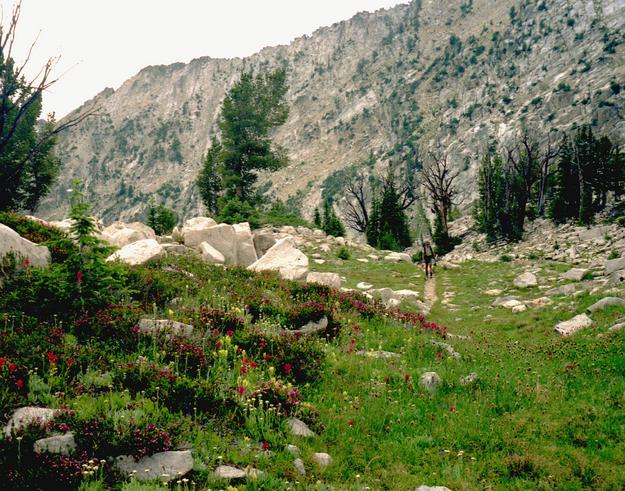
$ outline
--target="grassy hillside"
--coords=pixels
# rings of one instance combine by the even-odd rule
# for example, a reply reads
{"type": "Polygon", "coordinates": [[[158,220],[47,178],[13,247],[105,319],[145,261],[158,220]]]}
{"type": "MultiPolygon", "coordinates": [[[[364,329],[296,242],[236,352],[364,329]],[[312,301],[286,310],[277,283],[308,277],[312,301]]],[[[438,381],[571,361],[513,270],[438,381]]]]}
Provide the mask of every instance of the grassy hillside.
{"type": "MultiPolygon", "coordinates": [[[[559,285],[558,274],[569,267],[558,262],[466,263],[456,269],[438,268],[434,286],[438,298],[426,321],[407,305],[390,311],[359,294],[280,280],[278,276],[210,266],[193,257],[174,256],[140,267],[104,263],[97,251],[84,251],[80,259],[71,245],[62,242],[68,258],[43,272],[20,263],[0,289],[0,403],[3,424],[15,408],[32,405],[59,409],[51,421],[0,436],[0,473],[11,489],[269,489],[413,489],[422,484],[446,486],[453,490],[490,489],[623,489],[625,474],[615,471],[625,465],[625,333],[605,333],[625,311],[617,306],[592,314],[593,326],[569,338],[557,338],[552,326],[580,312],[604,295],[584,293],[550,298],[553,303],[518,313],[491,305],[495,297],[484,292],[495,289],[528,303],[543,296],[547,286],[559,285]],[[113,457],[129,454],[136,460],[165,450],[192,449],[194,471],[165,485],[166,475],[146,484],[116,472],[113,457]],[[67,456],[32,452],[35,439],[69,432],[75,436],[76,448],[67,456]],[[194,327],[190,336],[146,335],[139,328],[141,319],[171,319],[194,327]],[[216,478],[213,472],[219,464],[263,471],[258,476],[228,481],[216,478]],[[308,337],[288,332],[326,316],[329,325],[319,337],[308,337]],[[539,287],[518,291],[511,281],[527,268],[537,271],[539,287]],[[290,417],[300,418],[316,436],[294,437],[289,430],[290,417]],[[441,383],[429,392],[419,382],[426,371],[438,374],[441,383]],[[297,445],[307,475],[298,473],[287,445],[297,445]],[[333,462],[325,468],[313,462],[315,452],[328,452],[333,462]]],[[[378,287],[424,289],[423,275],[415,265],[362,260],[357,251],[340,261],[333,249],[313,269],[340,272],[349,287],[366,280],[378,287]]],[[[45,231],[38,229],[38,240],[46,241],[45,231]]]]}

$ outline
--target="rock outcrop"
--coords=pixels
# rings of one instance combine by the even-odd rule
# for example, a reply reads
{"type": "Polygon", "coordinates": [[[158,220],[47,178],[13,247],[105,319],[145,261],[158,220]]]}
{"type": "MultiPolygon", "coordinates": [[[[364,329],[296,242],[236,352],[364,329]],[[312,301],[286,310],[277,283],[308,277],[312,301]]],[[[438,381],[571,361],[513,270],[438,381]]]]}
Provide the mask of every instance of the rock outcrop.
{"type": "Polygon", "coordinates": [[[257,261],[247,268],[254,271],[263,271],[270,270],[277,271],[283,278],[291,280],[299,280],[303,279],[307,276],[309,263],[307,256],[295,247],[290,238],[285,238],[279,240],[257,261]]]}
{"type": "Polygon", "coordinates": [[[47,247],[38,245],[20,236],[17,232],[1,223],[0,226],[0,259],[11,252],[18,260],[18,265],[28,259],[28,265],[39,267],[45,267],[50,263],[51,257],[50,253],[47,247]]]}
{"type": "Polygon", "coordinates": [[[126,263],[130,265],[140,265],[152,260],[157,260],[165,255],[165,250],[155,239],[143,239],[125,246],[108,257],[105,261],[109,262],[118,260],[126,263]]]}

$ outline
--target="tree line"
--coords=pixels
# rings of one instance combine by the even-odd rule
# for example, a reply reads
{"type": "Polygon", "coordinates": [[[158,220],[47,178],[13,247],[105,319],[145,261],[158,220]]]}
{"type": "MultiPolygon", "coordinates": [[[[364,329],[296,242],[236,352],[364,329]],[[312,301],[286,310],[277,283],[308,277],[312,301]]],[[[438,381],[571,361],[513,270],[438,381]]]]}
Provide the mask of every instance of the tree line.
{"type": "Polygon", "coordinates": [[[622,196],[625,183],[625,153],[606,136],[596,137],[590,125],[584,125],[576,130],[573,136],[565,134],[560,137],[559,143],[555,143],[556,135],[550,134],[542,145],[536,136],[525,128],[511,144],[498,151],[490,147],[484,154],[480,164],[478,182],[479,195],[474,212],[479,230],[487,235],[489,240],[521,240],[525,221],[540,216],[550,217],[556,224],[574,220],[583,225],[590,225],[594,220],[595,215],[606,208],[610,192],[617,201],[622,196]]]}

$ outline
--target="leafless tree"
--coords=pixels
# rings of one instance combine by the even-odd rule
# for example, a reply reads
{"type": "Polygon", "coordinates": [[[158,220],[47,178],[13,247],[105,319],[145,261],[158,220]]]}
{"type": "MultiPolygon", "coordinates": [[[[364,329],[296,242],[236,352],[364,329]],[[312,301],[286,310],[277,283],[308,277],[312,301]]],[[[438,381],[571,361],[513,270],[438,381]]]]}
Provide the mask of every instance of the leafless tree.
{"type": "MultiPolygon", "coordinates": [[[[27,79],[25,73],[38,37],[32,43],[23,62],[19,66],[14,66],[13,53],[18,23],[21,13],[21,1],[15,4],[8,25],[0,24],[0,68],[1,72],[0,85],[0,153],[4,150],[14,136],[17,128],[31,106],[41,98],[43,92],[60,80],[52,76],[53,69],[60,60],[60,56],[50,57],[31,79],[27,79]]],[[[48,138],[82,122],[87,118],[97,113],[97,108],[94,104],[75,117],[65,119],[62,123],[56,125],[42,137],[48,138]]]]}
{"type": "Polygon", "coordinates": [[[438,142],[434,151],[429,152],[428,158],[424,164],[422,173],[423,185],[430,198],[432,205],[432,210],[441,220],[443,230],[447,235],[448,231],[448,220],[451,209],[456,204],[457,193],[456,180],[461,170],[453,170],[446,151],[443,149],[442,144],[438,142]]]}
{"type": "Polygon", "coordinates": [[[528,129],[524,128],[515,141],[505,149],[507,162],[516,172],[522,181],[521,200],[519,204],[521,210],[525,210],[534,186],[538,183],[538,212],[541,216],[544,212],[546,193],[546,188],[549,177],[553,175],[555,160],[559,154],[559,147],[552,141],[551,133],[545,146],[541,146],[538,139],[534,137],[528,129]]]}
{"type": "Polygon", "coordinates": [[[345,189],[346,196],[343,202],[344,204],[343,211],[346,223],[352,229],[361,233],[365,233],[367,229],[369,221],[368,205],[369,203],[366,179],[364,173],[359,173],[356,178],[349,182],[345,189]]]}

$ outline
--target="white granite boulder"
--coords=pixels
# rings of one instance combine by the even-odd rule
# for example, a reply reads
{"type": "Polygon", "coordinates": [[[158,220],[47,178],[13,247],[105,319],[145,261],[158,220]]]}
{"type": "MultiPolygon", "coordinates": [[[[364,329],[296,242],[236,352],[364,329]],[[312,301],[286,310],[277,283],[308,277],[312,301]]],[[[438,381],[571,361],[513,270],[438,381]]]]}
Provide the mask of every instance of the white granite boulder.
{"type": "Polygon", "coordinates": [[[153,229],[146,225],[140,222],[125,223],[118,221],[103,229],[100,237],[115,246],[122,247],[137,241],[147,239],[156,239],[156,235],[153,229]]]}
{"type": "Polygon", "coordinates": [[[586,328],[592,325],[592,320],[585,314],[580,314],[567,321],[563,321],[555,325],[555,332],[561,336],[565,337],[572,335],[578,331],[582,329],[586,328]]]}
{"type": "Polygon", "coordinates": [[[232,225],[236,236],[236,251],[237,255],[236,264],[242,267],[247,267],[257,261],[258,257],[249,223],[245,222],[243,223],[232,225]]]}
{"type": "Polygon", "coordinates": [[[0,258],[11,252],[17,258],[23,260],[28,259],[29,265],[37,267],[45,267],[50,263],[51,257],[50,253],[47,247],[36,244],[22,237],[12,229],[0,223],[0,258]]]}
{"type": "Polygon", "coordinates": [[[10,436],[13,431],[17,431],[33,423],[44,425],[54,418],[57,412],[57,410],[51,408],[35,407],[24,407],[16,409],[4,428],[4,432],[6,436],[10,436]]]}
{"type": "Polygon", "coordinates": [[[328,466],[332,463],[333,459],[332,458],[329,454],[322,452],[317,452],[312,455],[312,459],[318,466],[323,468],[328,466]]]}
{"type": "Polygon", "coordinates": [[[529,272],[525,272],[517,277],[513,282],[514,286],[518,288],[528,288],[537,286],[537,278],[533,273],[529,272]]]}
{"type": "Polygon", "coordinates": [[[165,250],[155,239],[144,239],[125,246],[111,255],[105,260],[108,262],[118,260],[130,265],[140,265],[152,260],[159,259],[165,255],[165,250]]]}
{"type": "Polygon", "coordinates": [[[306,283],[315,283],[327,286],[331,288],[340,288],[341,284],[341,280],[340,276],[336,273],[329,273],[311,272],[307,274],[306,283]]]}
{"type": "Polygon", "coordinates": [[[132,477],[139,481],[149,481],[157,479],[166,482],[178,479],[192,470],[194,465],[192,454],[190,450],[184,450],[180,451],[170,451],[158,453],[151,456],[145,457],[136,462],[132,456],[125,455],[117,457],[114,466],[117,471],[128,477],[132,477]]]}
{"type": "Polygon", "coordinates": [[[289,238],[282,238],[263,255],[263,256],[247,268],[254,271],[260,271],[273,270],[278,272],[283,278],[291,280],[300,280],[305,278],[308,273],[308,259],[306,255],[296,248],[294,246],[289,238]]]}
{"type": "Polygon", "coordinates": [[[258,258],[260,258],[278,241],[272,232],[268,230],[258,230],[253,233],[253,241],[256,252],[258,258]]]}
{"type": "Polygon", "coordinates": [[[202,242],[207,242],[215,249],[221,253],[224,257],[226,265],[237,265],[237,239],[235,230],[233,226],[225,223],[223,224],[219,224],[204,230],[203,234],[205,238],[202,242]]]}
{"type": "Polygon", "coordinates": [[[64,434],[36,440],[34,443],[34,453],[47,453],[58,454],[68,456],[76,449],[76,445],[73,433],[69,432],[64,434]]]}
{"type": "Polygon", "coordinates": [[[224,255],[207,242],[202,242],[200,245],[200,250],[202,259],[212,264],[219,264],[223,265],[225,263],[225,259],[224,255]]]}
{"type": "Polygon", "coordinates": [[[568,271],[564,273],[560,274],[560,278],[564,280],[581,281],[584,277],[588,271],[588,269],[578,268],[573,268],[568,271]]]}
{"type": "Polygon", "coordinates": [[[184,242],[184,244],[190,247],[198,247],[203,242],[207,241],[208,239],[206,231],[217,224],[216,220],[206,217],[196,217],[185,221],[183,225],[179,230],[177,235],[181,236],[184,242]]]}
{"type": "Polygon", "coordinates": [[[314,436],[314,433],[310,429],[304,422],[297,418],[291,418],[287,420],[287,427],[291,435],[296,436],[309,438],[314,436]]]}
{"type": "Polygon", "coordinates": [[[385,261],[398,263],[399,262],[407,262],[412,263],[412,259],[410,255],[406,253],[392,252],[387,255],[384,258],[385,261]]]}
{"type": "Polygon", "coordinates": [[[614,306],[616,305],[621,306],[625,305],[625,299],[617,297],[606,297],[601,299],[587,308],[588,313],[593,313],[604,309],[610,306],[614,306]]]}
{"type": "Polygon", "coordinates": [[[139,320],[138,327],[139,331],[143,334],[154,336],[165,335],[187,337],[191,336],[193,330],[193,326],[172,320],[164,319],[151,319],[145,318],[139,320]]]}

